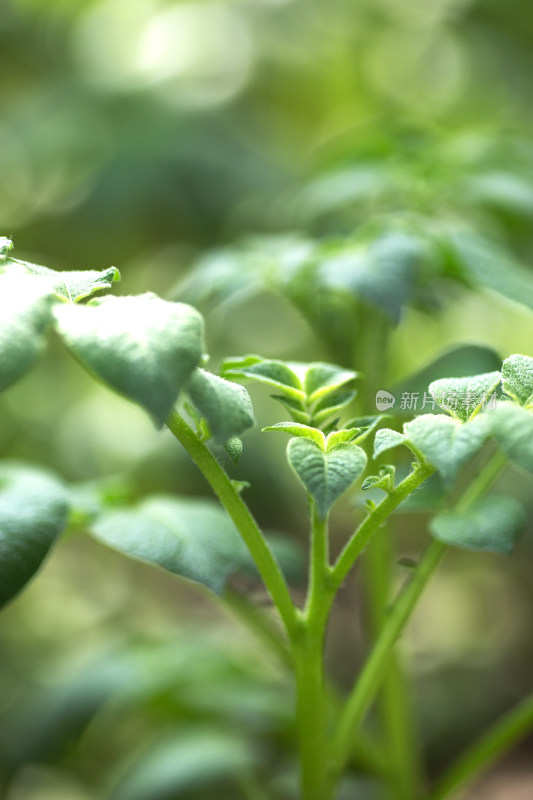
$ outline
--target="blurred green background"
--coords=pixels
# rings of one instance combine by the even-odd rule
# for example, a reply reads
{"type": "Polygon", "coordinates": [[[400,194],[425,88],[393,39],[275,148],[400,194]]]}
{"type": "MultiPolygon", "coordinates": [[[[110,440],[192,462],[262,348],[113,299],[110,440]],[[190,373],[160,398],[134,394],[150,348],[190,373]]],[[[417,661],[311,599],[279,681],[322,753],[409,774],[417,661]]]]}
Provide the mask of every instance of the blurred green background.
{"type": "MultiPolygon", "coordinates": [[[[213,370],[223,355],[256,352],[276,358],[345,360],[276,285],[259,279],[245,248],[261,252],[261,237],[292,237],[288,242],[352,236],[368,226],[462,226],[488,238],[505,257],[493,266],[492,292],[428,259],[421,294],[407,300],[392,335],[383,389],[397,384],[443,352],[465,343],[483,345],[502,357],[514,352],[532,354],[533,238],[533,164],[532,117],[533,15],[523,2],[495,0],[190,0],[0,0],[0,233],[14,238],[17,256],[58,269],[120,267],[120,294],[150,290],[196,303],[205,314],[213,370]],[[526,308],[493,291],[510,264],[521,270],[526,308]]],[[[123,559],[79,535],[60,544],[42,573],[0,619],[1,770],[11,778],[6,800],[92,800],[110,791],[123,800],[163,797],[212,798],[246,798],[273,782],[274,797],[290,797],[294,760],[290,681],[281,665],[204,591],[123,559]],[[154,787],[153,765],[170,761],[185,765],[171,786],[154,787]]],[[[511,559],[455,553],[436,579],[403,642],[429,769],[433,773],[493,717],[532,687],[533,637],[531,632],[533,540],[529,531],[511,559]]],[[[207,489],[171,437],[154,430],[143,412],[92,382],[54,341],[36,369],[0,398],[1,457],[37,461],[78,482],[106,478],[116,490],[135,497],[154,490],[203,495],[207,489]]],[[[283,460],[283,443],[262,438],[257,428],[246,436],[244,457],[232,474],[253,484],[247,497],[261,523],[306,542],[305,504],[283,460]]],[[[362,655],[358,591],[355,583],[342,593],[331,630],[328,655],[332,673],[342,687],[348,684],[362,655]]],[[[423,513],[399,519],[398,554],[416,554],[425,540],[423,513]]],[[[359,514],[349,497],[336,515],[335,540],[338,548],[359,514]]],[[[281,418],[264,392],[252,392],[260,427],[281,418]]],[[[501,482],[531,506],[529,483],[520,472],[511,472],[501,482]]],[[[354,774],[345,797],[373,797],[372,780],[354,774]]],[[[253,581],[243,587],[261,607],[267,600],[253,581]]],[[[527,760],[528,744],[514,756],[513,767],[527,760]]]]}

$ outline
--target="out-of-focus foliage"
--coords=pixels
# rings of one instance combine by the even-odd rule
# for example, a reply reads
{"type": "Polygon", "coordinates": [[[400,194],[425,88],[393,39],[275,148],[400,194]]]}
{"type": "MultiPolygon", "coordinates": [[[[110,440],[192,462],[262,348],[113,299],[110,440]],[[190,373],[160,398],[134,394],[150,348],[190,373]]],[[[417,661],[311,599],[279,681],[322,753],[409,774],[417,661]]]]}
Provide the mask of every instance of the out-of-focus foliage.
{"type": "MultiPolygon", "coordinates": [[[[0,14],[0,231],[14,237],[20,257],[66,269],[120,266],[124,293],[150,290],[198,304],[208,315],[213,360],[232,352],[256,352],[293,361],[329,359],[355,370],[372,363],[374,345],[362,335],[370,317],[390,332],[388,365],[376,363],[372,383],[399,396],[437,378],[497,370],[505,353],[532,351],[533,176],[532,105],[533,17],[519,0],[359,0],[140,0],[4,0],[0,14]]],[[[2,775],[12,777],[7,800],[87,800],[149,781],[148,753],[155,753],[168,791],[190,792],[197,746],[211,755],[194,797],[221,796],[252,795],[250,769],[262,777],[291,772],[290,690],[281,671],[254,657],[256,645],[235,635],[235,626],[203,608],[203,595],[178,591],[145,572],[121,573],[118,561],[73,539],[55,568],[7,611],[2,624],[2,775]],[[157,635],[167,606],[172,614],[222,626],[222,641],[173,628],[157,635]],[[82,669],[73,652],[57,677],[57,654],[79,647],[86,656],[82,669]]],[[[437,763],[529,684],[533,648],[529,625],[531,546],[525,537],[513,562],[453,560],[437,581],[406,638],[430,760],[437,763]],[[465,712],[459,720],[449,694],[465,712]]],[[[37,369],[0,398],[0,453],[48,464],[75,481],[126,474],[127,494],[141,498],[151,491],[199,495],[206,490],[171,439],[153,430],[141,411],[89,383],[53,342],[37,369]]],[[[260,521],[305,536],[298,510],[291,507],[292,476],[276,467],[282,444],[265,436],[257,459],[257,431],[250,434],[235,476],[251,482],[248,497],[260,521]],[[268,494],[257,488],[269,473],[268,494]]],[[[331,671],[343,682],[353,677],[346,666],[360,653],[353,619],[357,597],[348,594],[330,636],[331,671]]],[[[401,552],[418,552],[420,539],[411,522],[398,532],[401,552]]],[[[511,425],[504,442],[517,463],[529,463],[511,425]]],[[[271,404],[258,396],[254,406],[260,425],[276,423],[271,404]]],[[[353,508],[339,512],[337,545],[353,523],[353,508]]],[[[529,501],[519,473],[511,474],[512,492],[529,501]]],[[[360,392],[360,414],[374,414],[373,397],[360,392]]]]}

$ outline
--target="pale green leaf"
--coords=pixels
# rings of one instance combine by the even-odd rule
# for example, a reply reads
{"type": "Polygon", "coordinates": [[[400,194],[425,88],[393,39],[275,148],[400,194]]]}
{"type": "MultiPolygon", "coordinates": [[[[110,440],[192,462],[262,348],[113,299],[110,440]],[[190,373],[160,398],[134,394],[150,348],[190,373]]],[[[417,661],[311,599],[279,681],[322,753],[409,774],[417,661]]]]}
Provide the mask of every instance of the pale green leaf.
{"type": "Polygon", "coordinates": [[[502,379],[499,371],[479,375],[461,378],[446,378],[434,381],[429,386],[429,391],[439,406],[461,421],[465,422],[485,407],[502,379]]]}
{"type": "Polygon", "coordinates": [[[0,274],[0,391],[10,386],[30,369],[44,349],[46,342],[46,331],[52,321],[52,306],[55,299],[46,280],[36,279],[7,272],[0,274]]]}
{"type": "Polygon", "coordinates": [[[489,415],[492,425],[493,436],[509,459],[533,474],[533,413],[510,402],[500,403],[489,415]]]}
{"type": "Polygon", "coordinates": [[[186,386],[186,390],[195,407],[207,421],[212,437],[216,443],[221,444],[238,435],[255,424],[251,401],[248,393],[244,387],[197,368],[193,373],[186,386]]]}
{"type": "Polygon", "coordinates": [[[298,400],[305,400],[305,393],[300,375],[295,370],[292,364],[276,360],[263,359],[262,357],[254,355],[248,355],[239,358],[227,359],[222,366],[222,374],[226,377],[236,377],[252,379],[276,388],[289,397],[298,400]]]}
{"type": "Polygon", "coordinates": [[[374,441],[374,445],[373,458],[376,459],[385,451],[406,443],[406,435],[388,428],[384,428],[377,431],[374,441]]]}
{"type": "Polygon", "coordinates": [[[281,422],[261,429],[264,431],[279,431],[287,433],[292,436],[305,438],[315,443],[320,449],[325,450],[326,446],[326,439],[323,432],[319,429],[295,422],[281,422]]]}
{"type": "Polygon", "coordinates": [[[307,402],[311,404],[324,399],[325,396],[337,393],[341,388],[345,389],[351,386],[358,377],[359,373],[349,370],[328,363],[316,362],[307,365],[304,382],[304,389],[307,396],[307,402]]]}
{"type": "Polygon", "coordinates": [[[324,452],[318,445],[308,439],[294,438],[288,444],[288,458],[291,466],[307,491],[315,501],[319,514],[325,518],[333,504],[354,482],[361,475],[365,468],[367,460],[366,455],[362,449],[353,443],[341,443],[328,452],[324,452]]]}
{"type": "Polygon", "coordinates": [[[481,500],[465,512],[444,511],[430,521],[430,531],[435,538],[446,544],[469,550],[493,552],[507,554],[511,552],[525,525],[527,519],[523,506],[514,498],[506,496],[489,496],[481,500]]]}
{"type": "Polygon", "coordinates": [[[502,385],[504,392],[522,405],[528,405],[532,402],[533,394],[533,358],[523,355],[515,354],[504,360],[502,367],[502,385]]]}
{"type": "Polygon", "coordinates": [[[120,280],[120,273],[114,266],[101,271],[91,270],[67,271],[57,271],[17,259],[12,259],[5,264],[23,273],[47,278],[51,283],[57,296],[68,301],[77,302],[99,291],[111,288],[114,283],[120,280]]]}
{"type": "Polygon", "coordinates": [[[68,493],[60,481],[46,471],[3,463],[0,467],[0,605],[4,605],[16,595],[36,573],[57,538],[67,526],[69,506],[68,493]]]}
{"type": "Polygon", "coordinates": [[[0,236],[0,265],[7,258],[10,251],[13,247],[13,242],[6,237],[0,236]]]}
{"type": "Polygon", "coordinates": [[[137,754],[108,796],[108,800],[159,800],[189,796],[190,792],[211,786],[211,791],[215,797],[226,779],[236,779],[255,765],[257,758],[248,739],[226,730],[216,730],[212,725],[203,729],[194,729],[167,735],[151,743],[149,747],[137,754]]]}
{"type": "Polygon", "coordinates": [[[55,310],[58,329],[67,345],[86,369],[119,393],[147,409],[158,425],[163,425],[179,395],[200,361],[203,351],[203,325],[201,316],[194,308],[183,304],[165,301],[151,293],[131,297],[107,297],[92,301],[87,305],[60,304],[55,310]]]}
{"type": "Polygon", "coordinates": [[[342,443],[354,441],[358,436],[360,429],[356,428],[350,428],[348,429],[342,429],[330,432],[326,438],[326,451],[329,451],[333,449],[338,445],[342,443]]]}
{"type": "Polygon", "coordinates": [[[358,428],[360,432],[355,442],[358,444],[365,440],[377,427],[383,420],[391,416],[387,414],[380,414],[378,415],[371,415],[359,417],[353,419],[344,426],[347,428],[358,428]]]}
{"type": "Polygon", "coordinates": [[[356,391],[350,391],[344,392],[342,391],[331,394],[327,394],[318,402],[314,406],[312,412],[312,423],[318,426],[328,418],[336,414],[352,402],[356,395],[356,391]]]}
{"type": "Polygon", "coordinates": [[[166,570],[202,584],[217,593],[221,593],[229,576],[238,569],[250,566],[250,557],[235,527],[229,517],[216,501],[210,499],[202,500],[164,496],[156,496],[141,503],[136,509],[106,513],[91,526],[92,535],[109,546],[129,556],[158,566],[166,570]]]}
{"type": "Polygon", "coordinates": [[[448,416],[427,414],[419,416],[404,425],[404,429],[408,442],[432,465],[439,471],[446,484],[452,484],[459,470],[482,446],[490,434],[492,428],[487,414],[479,415],[469,422],[463,423],[448,416]]]}

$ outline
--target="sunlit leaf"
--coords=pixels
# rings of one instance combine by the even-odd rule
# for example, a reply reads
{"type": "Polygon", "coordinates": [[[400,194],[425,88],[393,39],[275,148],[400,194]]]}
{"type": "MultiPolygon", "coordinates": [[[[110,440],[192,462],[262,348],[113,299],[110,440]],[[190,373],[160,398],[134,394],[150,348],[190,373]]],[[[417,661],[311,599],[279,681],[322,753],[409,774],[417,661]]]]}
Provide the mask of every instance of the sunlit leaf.
{"type": "Polygon", "coordinates": [[[388,428],[384,428],[377,431],[374,441],[374,445],[373,458],[376,459],[385,451],[406,443],[406,436],[403,434],[388,428]]]}
{"type": "Polygon", "coordinates": [[[114,266],[101,271],[91,270],[67,271],[57,271],[17,259],[12,259],[5,264],[6,268],[10,266],[23,274],[29,274],[47,278],[51,283],[57,296],[72,302],[77,302],[99,291],[111,288],[114,283],[120,280],[120,273],[114,266]]]}
{"type": "Polygon", "coordinates": [[[121,394],[146,408],[159,426],[164,424],[178,396],[201,359],[203,351],[203,320],[196,310],[187,305],[165,301],[150,293],[132,297],[107,297],[92,301],[87,305],[60,304],[56,308],[57,327],[67,345],[86,369],[121,394]]]}
{"type": "Polygon", "coordinates": [[[489,402],[491,397],[501,380],[501,372],[491,372],[491,373],[461,378],[445,378],[437,380],[429,385],[429,391],[439,406],[461,421],[465,422],[481,410],[489,402]]]}
{"type": "Polygon", "coordinates": [[[320,515],[325,518],[334,502],[349,488],[365,469],[367,458],[363,450],[355,444],[342,442],[326,453],[315,442],[302,438],[294,438],[288,444],[288,456],[290,464],[305,488],[314,500],[320,515]]]}
{"type": "Polygon", "coordinates": [[[533,358],[523,355],[515,354],[504,360],[502,367],[502,385],[504,392],[522,405],[528,405],[532,402],[533,394],[533,358]]]}
{"type": "Polygon", "coordinates": [[[302,424],[294,422],[282,422],[263,428],[263,431],[278,431],[286,433],[292,436],[305,438],[315,443],[320,449],[325,450],[326,444],[326,438],[321,430],[302,424]]]}

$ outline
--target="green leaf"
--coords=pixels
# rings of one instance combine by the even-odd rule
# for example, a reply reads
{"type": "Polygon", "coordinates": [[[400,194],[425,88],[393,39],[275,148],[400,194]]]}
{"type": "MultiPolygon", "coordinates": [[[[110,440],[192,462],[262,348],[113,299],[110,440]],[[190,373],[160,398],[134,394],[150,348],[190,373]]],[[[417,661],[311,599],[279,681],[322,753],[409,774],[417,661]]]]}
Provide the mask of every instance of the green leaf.
{"type": "Polygon", "coordinates": [[[522,405],[530,405],[533,400],[533,358],[523,355],[515,354],[504,360],[502,367],[502,386],[505,393],[522,405]]]}
{"type": "Polygon", "coordinates": [[[221,371],[224,377],[236,377],[252,379],[274,387],[290,398],[301,401],[305,400],[305,392],[303,388],[301,377],[295,370],[292,364],[276,360],[264,359],[256,355],[247,355],[242,357],[224,360],[221,371]]]}
{"type": "Polygon", "coordinates": [[[490,434],[491,430],[491,425],[487,414],[479,415],[469,422],[463,423],[446,416],[429,414],[419,416],[404,425],[404,430],[408,441],[425,459],[439,471],[447,485],[452,484],[459,470],[482,446],[490,434]]]}
{"type": "Polygon", "coordinates": [[[170,734],[158,739],[138,755],[109,795],[109,800],[165,800],[169,798],[189,796],[189,792],[210,786],[216,795],[224,782],[231,778],[235,779],[255,765],[257,758],[248,739],[226,730],[218,731],[211,726],[205,729],[189,729],[185,732],[170,734]]]}
{"type": "Polygon", "coordinates": [[[105,514],[92,525],[91,532],[95,538],[126,555],[158,566],[175,574],[200,583],[218,594],[222,593],[228,577],[240,568],[249,567],[251,561],[248,552],[231,520],[217,502],[209,499],[200,500],[167,496],[156,496],[143,502],[134,510],[112,512],[105,514]]]}
{"type": "MultiPolygon", "coordinates": [[[[418,410],[423,411],[425,402],[425,413],[435,412],[435,404],[427,390],[429,384],[440,378],[453,377],[467,377],[478,374],[491,372],[500,369],[501,363],[501,357],[492,349],[475,345],[467,345],[446,350],[420,369],[404,378],[393,386],[390,391],[395,397],[399,398],[405,393],[418,396],[421,405],[417,406],[418,410]]],[[[391,413],[405,413],[400,404],[391,409],[391,413]]]]}
{"type": "Polygon", "coordinates": [[[308,365],[305,373],[304,386],[305,392],[307,396],[307,402],[311,404],[337,393],[342,388],[350,387],[357,378],[359,373],[336,366],[328,363],[318,362],[314,362],[308,365]]]}
{"type": "Polygon", "coordinates": [[[193,373],[186,386],[186,390],[195,407],[206,420],[215,443],[223,444],[255,424],[251,401],[248,393],[244,387],[197,368],[193,373]]]}
{"type": "Polygon", "coordinates": [[[533,414],[527,410],[510,402],[500,403],[494,410],[489,412],[494,437],[505,454],[515,463],[533,474],[533,414]]]}
{"type": "Polygon", "coordinates": [[[144,407],[152,416],[158,425],[163,425],[179,395],[201,359],[203,351],[203,325],[201,316],[194,308],[183,304],[165,301],[151,293],[131,297],[107,297],[92,301],[87,305],[58,305],[55,310],[57,326],[67,345],[87,370],[119,393],[144,407]]]}
{"type": "Polygon", "coordinates": [[[357,393],[354,391],[338,392],[332,394],[327,394],[319,401],[315,405],[312,411],[312,416],[311,420],[313,424],[318,426],[330,417],[336,414],[352,402],[357,393]]]}
{"type": "Polygon", "coordinates": [[[264,431],[279,431],[287,433],[292,436],[301,437],[305,438],[315,443],[323,452],[326,448],[326,439],[323,432],[319,429],[295,422],[281,422],[261,429],[264,431]]]}
{"type": "Polygon", "coordinates": [[[520,502],[511,497],[494,495],[482,499],[465,512],[446,511],[433,518],[430,523],[430,531],[435,538],[446,544],[469,550],[507,554],[511,552],[526,523],[527,519],[524,509],[520,502]]]}
{"type": "Polygon", "coordinates": [[[384,452],[403,444],[406,444],[406,435],[388,428],[384,428],[377,431],[374,441],[374,445],[373,458],[376,459],[384,452]]]}
{"type": "Polygon", "coordinates": [[[533,287],[530,271],[525,268],[497,244],[467,232],[453,232],[444,244],[452,258],[468,279],[475,285],[488,288],[515,302],[533,309],[533,287]]]}
{"type": "Polygon", "coordinates": [[[52,306],[55,300],[46,281],[18,275],[9,272],[0,274],[0,391],[6,389],[26,373],[34,364],[45,347],[47,330],[52,321],[52,306]]]}
{"type": "Polygon", "coordinates": [[[474,416],[490,401],[491,396],[501,381],[500,371],[484,374],[462,378],[446,378],[434,381],[429,387],[429,391],[439,406],[461,421],[465,422],[474,416]]]}
{"type": "Polygon", "coordinates": [[[69,505],[67,490],[56,478],[46,471],[3,463],[0,467],[0,605],[4,605],[22,589],[38,570],[56,539],[67,526],[69,505]]]}
{"type": "Polygon", "coordinates": [[[342,429],[330,432],[326,438],[326,453],[338,446],[339,444],[354,441],[358,436],[361,430],[357,428],[351,428],[349,429],[342,429]]]}
{"type": "Polygon", "coordinates": [[[321,362],[308,363],[286,362],[263,359],[259,356],[249,356],[227,360],[223,365],[223,375],[252,379],[277,388],[283,394],[272,396],[283,404],[295,422],[314,426],[330,417],[352,400],[355,394],[351,387],[357,377],[358,373],[334,365],[321,362]]]}
{"type": "Polygon", "coordinates": [[[386,231],[380,230],[376,233],[364,231],[353,239],[343,240],[336,243],[325,243],[318,254],[317,289],[323,289],[348,292],[357,296],[366,303],[382,309],[395,323],[399,321],[401,309],[408,301],[414,292],[421,261],[425,251],[425,244],[421,238],[403,231],[386,231]]]}
{"type": "Polygon", "coordinates": [[[224,443],[224,448],[234,464],[237,464],[242,454],[243,448],[243,444],[241,440],[237,437],[232,437],[224,443]]]}
{"type": "Polygon", "coordinates": [[[54,293],[61,298],[73,302],[77,302],[94,294],[99,291],[111,288],[112,284],[120,280],[120,273],[114,266],[101,271],[90,270],[68,271],[57,271],[17,259],[12,259],[6,262],[6,266],[23,273],[47,278],[53,287],[54,293]]]}
{"type": "Polygon", "coordinates": [[[367,457],[363,450],[353,443],[341,443],[328,452],[324,452],[318,445],[308,439],[294,438],[288,443],[288,458],[291,466],[307,491],[315,501],[318,511],[322,518],[326,517],[333,504],[353,483],[362,473],[366,467],[367,457]]]}
{"type": "Polygon", "coordinates": [[[374,415],[358,417],[353,419],[345,425],[345,428],[359,428],[360,433],[355,441],[358,444],[365,440],[376,428],[383,420],[389,418],[390,414],[380,414],[378,415],[374,415]]]}

